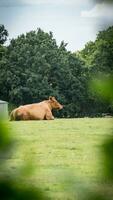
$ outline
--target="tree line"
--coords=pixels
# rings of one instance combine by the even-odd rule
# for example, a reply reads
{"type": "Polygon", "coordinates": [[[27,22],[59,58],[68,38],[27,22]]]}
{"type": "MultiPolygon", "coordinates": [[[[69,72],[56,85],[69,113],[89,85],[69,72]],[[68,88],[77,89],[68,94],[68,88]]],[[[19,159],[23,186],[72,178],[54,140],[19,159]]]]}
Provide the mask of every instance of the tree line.
{"type": "Polygon", "coordinates": [[[46,99],[50,96],[55,96],[64,106],[64,110],[54,113],[58,117],[70,117],[93,116],[100,116],[104,113],[112,113],[113,110],[111,105],[107,102],[103,101],[101,98],[96,96],[95,92],[90,90],[90,81],[92,77],[104,73],[107,77],[113,73],[113,27],[110,27],[106,30],[99,32],[95,41],[96,42],[88,42],[83,50],[74,53],[67,51],[66,46],[67,45],[63,40],[58,46],[56,41],[53,36],[52,32],[47,33],[39,28],[35,31],[31,31],[25,34],[23,34],[14,39],[11,40],[8,46],[4,45],[6,40],[8,36],[8,32],[5,28],[4,25],[0,25],[0,99],[8,101],[10,105],[18,106],[19,105],[23,105],[29,103],[39,102],[46,99]]]}

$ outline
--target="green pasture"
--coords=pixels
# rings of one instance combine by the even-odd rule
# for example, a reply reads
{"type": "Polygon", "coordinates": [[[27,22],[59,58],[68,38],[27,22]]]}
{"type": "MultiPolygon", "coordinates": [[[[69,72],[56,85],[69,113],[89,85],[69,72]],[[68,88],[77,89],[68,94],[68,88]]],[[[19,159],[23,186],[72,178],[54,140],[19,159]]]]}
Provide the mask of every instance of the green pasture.
{"type": "Polygon", "coordinates": [[[81,190],[86,191],[92,189],[98,190],[99,189],[106,193],[107,188],[110,189],[107,184],[107,180],[102,180],[103,174],[103,163],[102,145],[106,139],[111,138],[113,131],[112,127],[113,119],[111,118],[79,118],[74,119],[56,119],[52,121],[26,121],[8,122],[7,126],[9,131],[10,131],[15,142],[12,151],[12,155],[7,158],[6,164],[7,168],[7,172],[9,176],[13,173],[15,175],[15,179],[20,179],[20,183],[26,181],[31,183],[37,187],[41,187],[46,194],[54,200],[73,200],[77,194],[76,191],[81,192],[81,196],[82,195],[86,194],[81,190]],[[29,168],[25,165],[29,164],[29,168]],[[33,167],[33,171],[29,169],[33,167]],[[23,177],[19,176],[22,174],[23,172],[23,177]]]}

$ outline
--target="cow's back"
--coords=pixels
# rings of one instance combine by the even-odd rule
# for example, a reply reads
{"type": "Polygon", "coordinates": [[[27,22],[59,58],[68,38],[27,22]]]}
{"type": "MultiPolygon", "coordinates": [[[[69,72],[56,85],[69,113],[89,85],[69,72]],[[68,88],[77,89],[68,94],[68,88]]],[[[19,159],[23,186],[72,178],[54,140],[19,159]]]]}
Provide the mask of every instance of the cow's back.
{"type": "Polygon", "coordinates": [[[45,119],[45,117],[46,113],[49,108],[47,103],[44,101],[43,102],[31,104],[26,105],[22,106],[21,105],[18,109],[18,113],[20,114],[18,114],[20,117],[21,118],[24,120],[40,120],[45,119]]]}

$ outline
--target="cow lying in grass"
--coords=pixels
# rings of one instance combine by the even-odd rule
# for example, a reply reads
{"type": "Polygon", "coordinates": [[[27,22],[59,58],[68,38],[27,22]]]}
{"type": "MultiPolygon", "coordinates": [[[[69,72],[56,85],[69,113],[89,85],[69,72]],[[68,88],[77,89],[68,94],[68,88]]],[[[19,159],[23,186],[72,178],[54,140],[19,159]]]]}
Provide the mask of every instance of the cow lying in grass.
{"type": "Polygon", "coordinates": [[[54,118],[54,116],[52,114],[52,109],[61,109],[64,107],[54,98],[56,97],[49,97],[49,100],[46,100],[39,103],[30,104],[21,106],[13,110],[10,115],[10,119],[11,121],[14,120],[45,120],[43,119],[49,120],[53,120],[54,118]]]}

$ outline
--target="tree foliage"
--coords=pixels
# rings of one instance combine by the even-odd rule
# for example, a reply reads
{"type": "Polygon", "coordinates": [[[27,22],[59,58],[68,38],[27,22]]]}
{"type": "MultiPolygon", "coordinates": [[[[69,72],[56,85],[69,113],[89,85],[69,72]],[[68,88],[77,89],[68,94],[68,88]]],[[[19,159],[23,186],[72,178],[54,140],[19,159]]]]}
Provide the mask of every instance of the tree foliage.
{"type": "Polygon", "coordinates": [[[84,67],[82,62],[75,55],[70,52],[66,51],[66,44],[63,42],[61,42],[60,46],[57,45],[52,33],[46,33],[39,29],[38,30],[29,32],[25,36],[24,34],[20,35],[17,39],[12,39],[10,44],[7,48],[7,50],[1,62],[0,69],[1,72],[0,77],[0,89],[1,87],[0,94],[1,98],[6,100],[16,105],[20,105],[29,103],[38,102],[44,99],[48,98],[48,96],[52,95],[57,97],[59,101],[65,105],[64,111],[60,112],[60,116],[74,117],[80,113],[84,103],[84,99],[86,83],[86,70],[84,67]]]}
{"type": "Polygon", "coordinates": [[[0,59],[1,61],[2,57],[4,54],[6,50],[6,49],[3,45],[6,41],[8,36],[8,32],[5,28],[4,25],[0,25],[0,59]]]}
{"type": "Polygon", "coordinates": [[[90,70],[94,73],[93,74],[101,73],[105,73],[109,75],[109,74],[113,73],[113,27],[109,27],[108,29],[103,31],[99,32],[95,41],[96,42],[88,42],[85,47],[80,53],[80,57],[84,60],[86,65],[92,69],[90,70]]]}
{"type": "Polygon", "coordinates": [[[0,25],[0,45],[3,45],[6,41],[8,36],[8,32],[5,28],[4,25],[0,25]]]}
{"type": "Polygon", "coordinates": [[[83,50],[77,53],[72,53],[67,51],[65,42],[63,40],[59,46],[58,46],[53,36],[52,32],[47,33],[40,29],[40,28],[35,31],[31,31],[25,34],[20,35],[17,39],[12,39],[8,47],[1,45],[2,50],[2,54],[0,62],[0,98],[7,101],[12,104],[16,106],[29,103],[38,102],[44,99],[47,99],[50,95],[54,96],[64,105],[64,109],[57,113],[56,111],[56,116],[65,117],[74,117],[88,115],[95,115],[99,113],[105,112],[109,112],[109,107],[108,103],[104,102],[100,97],[96,97],[95,93],[89,92],[88,86],[90,78],[98,73],[105,73],[108,75],[113,73],[113,27],[111,27],[106,30],[99,32],[95,42],[88,42],[83,50]]]}
{"type": "MultiPolygon", "coordinates": [[[[103,31],[99,32],[95,41],[96,42],[88,42],[85,47],[82,51],[78,53],[78,57],[82,59],[85,63],[86,66],[88,67],[89,71],[90,78],[96,78],[98,77],[99,79],[103,77],[104,75],[104,79],[107,78],[107,79],[113,75],[113,27],[109,27],[108,29],[103,31]]],[[[94,90],[92,94],[89,94],[89,99],[91,98],[90,104],[89,105],[93,108],[89,111],[96,113],[103,113],[105,112],[112,113],[111,105],[107,102],[103,100],[100,96],[95,95],[95,94],[94,90]]],[[[101,94],[101,90],[96,92],[100,92],[101,94]]]]}

